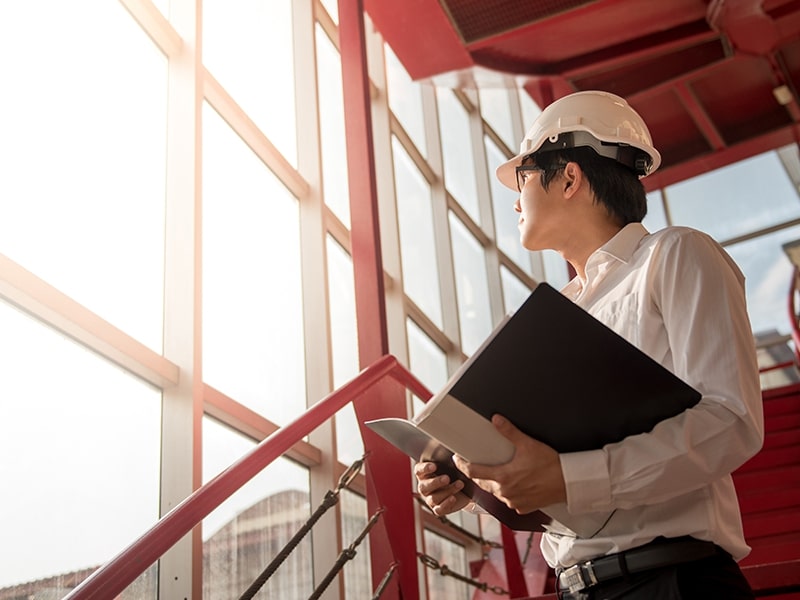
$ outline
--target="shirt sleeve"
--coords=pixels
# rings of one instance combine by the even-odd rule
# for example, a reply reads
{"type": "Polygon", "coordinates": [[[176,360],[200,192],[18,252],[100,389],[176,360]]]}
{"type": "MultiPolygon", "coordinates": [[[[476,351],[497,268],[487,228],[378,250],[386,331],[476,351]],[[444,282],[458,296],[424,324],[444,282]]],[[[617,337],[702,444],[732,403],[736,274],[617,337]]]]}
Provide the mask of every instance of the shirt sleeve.
{"type": "Polygon", "coordinates": [[[650,263],[647,286],[649,309],[660,312],[675,374],[700,391],[703,397],[696,406],[657,425],[651,432],[634,436],[594,451],[563,454],[561,459],[567,490],[567,508],[572,514],[628,508],[659,503],[700,488],[721,477],[728,475],[759,450],[763,442],[762,401],[754,341],[746,308],[743,277],[737,266],[717,243],[701,232],[688,230],[656,247],[650,263]]]}

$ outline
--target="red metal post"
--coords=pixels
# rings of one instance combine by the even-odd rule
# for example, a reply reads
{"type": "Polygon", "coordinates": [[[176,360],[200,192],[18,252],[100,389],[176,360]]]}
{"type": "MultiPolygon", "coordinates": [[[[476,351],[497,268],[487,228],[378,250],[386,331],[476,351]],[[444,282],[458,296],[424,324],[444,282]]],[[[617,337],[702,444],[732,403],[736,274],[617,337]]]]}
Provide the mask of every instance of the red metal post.
{"type": "MultiPolygon", "coordinates": [[[[362,368],[388,353],[388,343],[374,156],[369,79],[367,63],[363,0],[338,0],[340,51],[341,55],[351,223],[351,249],[354,272],[359,361],[362,368]]],[[[385,511],[378,527],[370,532],[370,543],[373,589],[377,587],[386,572],[396,563],[398,581],[385,590],[384,598],[412,600],[419,597],[414,530],[414,505],[412,501],[409,460],[399,452],[388,450],[385,444],[363,426],[364,420],[391,415],[405,415],[405,391],[401,386],[383,384],[379,393],[372,393],[354,402],[355,412],[361,428],[368,459],[366,463],[368,512],[372,515],[381,508],[385,511]]]]}

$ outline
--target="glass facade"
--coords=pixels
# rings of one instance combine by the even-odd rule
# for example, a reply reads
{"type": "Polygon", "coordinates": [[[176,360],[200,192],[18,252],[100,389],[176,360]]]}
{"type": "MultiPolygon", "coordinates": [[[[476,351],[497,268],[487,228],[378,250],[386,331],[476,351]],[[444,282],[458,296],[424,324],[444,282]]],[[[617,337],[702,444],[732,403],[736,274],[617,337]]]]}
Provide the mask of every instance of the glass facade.
{"type": "MultiPolygon", "coordinates": [[[[0,374],[0,472],[5,490],[0,520],[0,592],[42,581],[56,598],[122,550],[192,492],[359,372],[357,299],[349,187],[336,1],[282,0],[263,4],[198,0],[100,2],[32,1],[0,4],[0,67],[6,91],[0,98],[0,374]]],[[[437,389],[507,313],[521,304],[537,280],[561,287],[570,277],[565,263],[555,252],[527,253],[518,245],[514,194],[496,183],[493,175],[540,111],[524,90],[451,90],[413,81],[373,27],[367,27],[373,106],[377,155],[383,264],[400,266],[385,278],[389,349],[429,390],[437,389]]],[[[234,494],[201,522],[199,544],[178,544],[124,593],[125,598],[156,598],[174,564],[198,577],[206,598],[238,597],[302,524],[345,469],[364,452],[353,408],[348,406],[234,494]]],[[[790,333],[785,299],[793,269],[780,246],[800,238],[800,200],[785,164],[792,152],[784,148],[649,194],[648,229],[675,224],[701,228],[724,244],[744,271],[754,332],[790,333]]],[[[307,597],[331,566],[320,562],[350,545],[368,522],[366,488],[361,477],[316,534],[305,539],[267,588],[274,597],[307,597]],[[315,542],[341,546],[321,554],[315,542]]],[[[478,543],[444,534],[446,526],[416,512],[421,528],[418,550],[464,575],[480,552],[478,543]]],[[[331,590],[332,597],[362,598],[372,594],[368,540],[331,590]]],[[[471,587],[420,568],[429,599],[470,597],[471,587]]],[[[467,514],[457,517],[462,528],[497,540],[497,525],[467,514]]]]}

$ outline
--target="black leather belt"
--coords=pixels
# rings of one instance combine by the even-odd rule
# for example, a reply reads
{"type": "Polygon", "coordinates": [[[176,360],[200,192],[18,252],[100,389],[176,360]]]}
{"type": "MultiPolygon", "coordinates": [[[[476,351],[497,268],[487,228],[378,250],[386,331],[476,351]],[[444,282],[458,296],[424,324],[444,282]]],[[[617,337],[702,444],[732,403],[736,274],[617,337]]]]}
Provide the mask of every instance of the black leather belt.
{"type": "Polygon", "coordinates": [[[573,593],[586,589],[603,582],[623,577],[627,575],[687,562],[708,558],[724,552],[712,542],[702,541],[689,537],[669,539],[661,538],[641,547],[587,561],[562,570],[557,570],[559,588],[573,593]]]}

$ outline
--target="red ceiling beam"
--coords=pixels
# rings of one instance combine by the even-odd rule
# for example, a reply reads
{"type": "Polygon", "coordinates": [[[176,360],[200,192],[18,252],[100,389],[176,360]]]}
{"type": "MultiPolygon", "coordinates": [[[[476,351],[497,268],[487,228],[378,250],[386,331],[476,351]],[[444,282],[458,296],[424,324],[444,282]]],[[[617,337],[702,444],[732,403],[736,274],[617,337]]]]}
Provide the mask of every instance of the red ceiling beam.
{"type": "Polygon", "coordinates": [[[467,69],[474,66],[473,60],[443,9],[440,3],[434,0],[403,0],[399,1],[375,0],[365,0],[364,5],[373,22],[404,66],[410,77],[415,80],[427,79],[440,74],[467,69]]]}
{"type": "Polygon", "coordinates": [[[642,180],[647,190],[652,191],[701,175],[714,170],[793,143],[798,141],[794,126],[788,126],[749,140],[673,166],[662,169],[642,180]]]}

